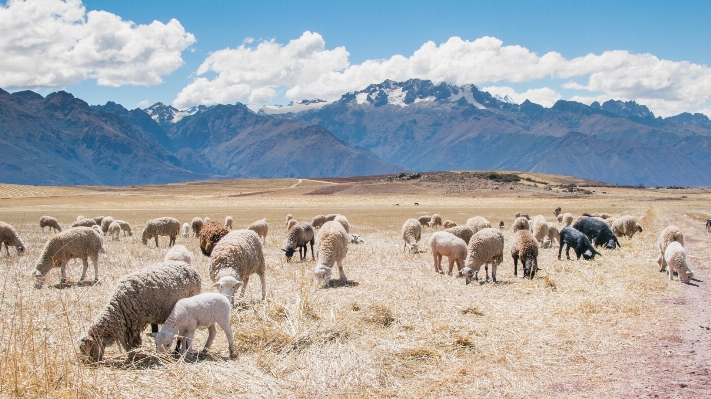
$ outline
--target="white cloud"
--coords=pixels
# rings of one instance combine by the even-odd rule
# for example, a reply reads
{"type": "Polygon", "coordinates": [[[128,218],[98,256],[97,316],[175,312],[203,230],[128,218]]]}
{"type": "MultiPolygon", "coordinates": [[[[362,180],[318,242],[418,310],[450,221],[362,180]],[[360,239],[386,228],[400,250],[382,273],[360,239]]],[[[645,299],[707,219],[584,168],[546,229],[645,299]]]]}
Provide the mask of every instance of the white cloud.
{"type": "Polygon", "coordinates": [[[139,108],[143,109],[146,108],[151,105],[148,99],[144,99],[138,103],[136,107],[139,108]]]}
{"type": "Polygon", "coordinates": [[[542,105],[545,107],[550,107],[555,104],[555,102],[561,99],[561,94],[554,90],[547,87],[534,89],[530,89],[522,93],[517,93],[513,88],[505,86],[489,86],[482,89],[503,100],[513,102],[517,104],[521,104],[526,100],[542,105]]]}
{"type": "Polygon", "coordinates": [[[86,11],[80,0],[9,0],[6,6],[0,6],[0,86],[7,89],[61,87],[73,84],[88,79],[95,79],[99,85],[118,86],[127,84],[138,85],[154,85],[162,82],[161,76],[171,73],[184,63],[180,53],[196,41],[194,36],[186,31],[178,21],[173,19],[166,24],[156,21],[146,25],[137,25],[130,21],[124,21],[117,15],[102,11],[86,11]]]}

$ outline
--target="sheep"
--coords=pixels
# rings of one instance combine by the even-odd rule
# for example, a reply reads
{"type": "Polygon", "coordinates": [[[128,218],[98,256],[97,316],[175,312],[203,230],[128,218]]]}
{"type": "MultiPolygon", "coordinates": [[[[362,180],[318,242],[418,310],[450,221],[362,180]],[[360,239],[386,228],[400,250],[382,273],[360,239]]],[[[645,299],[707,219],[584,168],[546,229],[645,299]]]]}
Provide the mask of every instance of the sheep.
{"type": "Polygon", "coordinates": [[[565,213],[562,218],[562,224],[565,226],[571,226],[573,222],[573,215],[570,213],[565,213]]]}
{"type": "Polygon", "coordinates": [[[210,222],[204,224],[201,229],[199,247],[204,256],[210,256],[216,244],[225,236],[230,232],[227,227],[218,222],[210,222]]]}
{"type": "Polygon", "coordinates": [[[452,274],[454,264],[456,263],[458,271],[462,270],[464,262],[467,256],[468,249],[467,244],[464,240],[447,231],[440,231],[432,234],[429,241],[430,248],[433,256],[435,273],[444,274],[441,265],[442,257],[447,255],[449,263],[448,275],[452,274]]]}
{"type": "Polygon", "coordinates": [[[9,246],[15,246],[18,256],[22,254],[26,250],[26,246],[13,226],[7,223],[0,221],[0,252],[2,249],[2,244],[5,244],[6,253],[8,258],[10,255],[9,250],[9,246]]]}
{"type": "Polygon", "coordinates": [[[642,232],[642,227],[639,225],[634,217],[629,215],[624,215],[614,219],[611,227],[614,234],[618,236],[627,236],[628,238],[632,238],[636,232],[642,232]]]}
{"type": "Polygon", "coordinates": [[[453,221],[449,220],[446,220],[442,222],[443,228],[447,229],[453,227],[457,226],[457,223],[453,221]]]}
{"type": "Polygon", "coordinates": [[[190,237],[190,233],[191,229],[190,225],[187,223],[183,223],[181,231],[181,235],[186,238],[190,237]]]}
{"type": "Polygon", "coordinates": [[[357,234],[353,234],[351,239],[350,242],[350,243],[354,244],[358,244],[365,243],[365,241],[357,234]]]}
{"type": "Polygon", "coordinates": [[[705,224],[707,233],[711,233],[711,219],[707,219],[705,224]]]}
{"type": "MultiPolygon", "coordinates": [[[[504,238],[502,233],[498,230],[491,228],[484,228],[473,235],[469,241],[468,254],[464,268],[460,271],[460,275],[466,276],[466,284],[470,284],[472,280],[478,280],[478,273],[481,266],[487,263],[492,263],[492,280],[496,283],[496,273],[497,267],[503,260],[504,238]]],[[[486,278],[488,281],[488,265],[486,268],[486,278]]]]}
{"type": "Polygon", "coordinates": [[[572,227],[589,237],[595,246],[605,245],[608,249],[614,249],[616,246],[620,246],[619,241],[610,228],[603,220],[592,217],[584,217],[574,223],[572,227]]]}
{"type": "Polygon", "coordinates": [[[77,215],[76,221],[79,221],[85,219],[85,217],[81,215],[79,215],[78,217],[77,215]]]}
{"type": "Polygon", "coordinates": [[[144,227],[142,234],[142,242],[145,246],[150,238],[155,238],[156,247],[158,247],[158,236],[169,236],[169,247],[174,245],[181,226],[177,219],[170,217],[162,217],[154,219],[148,221],[144,227]]]}
{"type": "Polygon", "coordinates": [[[522,217],[527,218],[525,219],[530,220],[530,218],[528,214],[525,214],[521,212],[517,212],[515,215],[515,218],[522,217]]]}
{"type": "Polygon", "coordinates": [[[547,239],[543,241],[545,242],[543,244],[543,248],[547,248],[552,246],[556,240],[557,241],[560,246],[559,234],[559,230],[557,226],[553,223],[548,221],[547,226],[548,224],[548,228],[547,239]]]}
{"type": "Polygon", "coordinates": [[[125,232],[124,233],[124,236],[129,235],[127,236],[132,236],[132,230],[130,224],[122,220],[115,220],[115,222],[119,224],[121,231],[125,232]]]}
{"type": "Polygon", "coordinates": [[[422,226],[426,226],[430,223],[431,219],[431,216],[421,216],[417,219],[421,225],[422,226]]]}
{"type": "Polygon", "coordinates": [[[232,216],[226,216],[225,219],[224,224],[227,229],[231,230],[233,229],[234,218],[233,220],[232,216]]]}
{"type": "Polygon", "coordinates": [[[505,228],[505,224],[503,220],[500,220],[499,227],[500,229],[504,229],[505,228]]]}
{"type": "Polygon", "coordinates": [[[178,261],[183,262],[188,264],[192,264],[192,253],[183,245],[177,244],[172,247],[166,254],[163,261],[178,261]]]}
{"type": "Polygon", "coordinates": [[[329,214],[327,215],[326,216],[326,221],[334,221],[335,219],[338,215],[339,214],[329,214]]]}
{"type": "Polygon", "coordinates": [[[668,277],[670,281],[673,280],[673,275],[676,271],[680,281],[688,284],[691,278],[693,278],[694,274],[688,266],[686,259],[686,250],[678,241],[672,241],[667,247],[664,254],[664,259],[668,267],[668,277]]]}
{"type": "Polygon", "coordinates": [[[313,248],[314,244],[314,230],[312,226],[305,222],[299,222],[288,231],[286,244],[282,251],[284,251],[288,261],[290,261],[296,249],[299,249],[300,260],[305,260],[307,253],[307,249],[306,245],[310,243],[312,255],[312,259],[315,259],[313,248]],[[302,253],[302,248],[303,250],[303,256],[302,253]]]}
{"type": "Polygon", "coordinates": [[[557,218],[561,212],[561,207],[556,207],[554,210],[554,214],[557,218]]]}
{"type": "Polygon", "coordinates": [[[539,244],[542,244],[544,239],[548,234],[548,225],[546,220],[544,216],[540,215],[535,216],[530,225],[534,236],[536,240],[539,244]]]}
{"type": "Polygon", "coordinates": [[[557,219],[558,223],[562,223],[563,221],[563,216],[565,215],[561,214],[557,216],[557,219]]]}
{"type": "Polygon", "coordinates": [[[209,217],[205,217],[203,220],[203,224],[209,222],[210,220],[210,218],[209,217]]]}
{"type": "Polygon", "coordinates": [[[110,216],[105,216],[101,221],[101,228],[105,236],[108,233],[109,227],[112,222],[114,222],[114,218],[110,216]]]}
{"type": "Polygon", "coordinates": [[[538,244],[533,234],[527,230],[519,230],[514,234],[513,241],[510,252],[514,262],[514,276],[517,276],[518,261],[521,260],[524,277],[529,277],[533,279],[538,268],[537,258],[538,256],[538,244]]]}
{"type": "Polygon", "coordinates": [[[343,282],[348,281],[343,268],[343,261],[347,255],[348,245],[348,234],[344,226],[335,221],[327,222],[320,228],[316,238],[316,242],[318,258],[318,262],[314,270],[315,276],[319,285],[326,287],[329,285],[334,264],[337,263],[339,271],[339,280],[343,282]]]}
{"type": "Polygon", "coordinates": [[[566,226],[560,231],[559,238],[559,250],[558,259],[561,260],[561,254],[564,245],[567,245],[566,250],[566,256],[568,260],[570,260],[569,253],[570,248],[572,247],[578,260],[583,256],[585,260],[594,259],[594,255],[601,255],[595,249],[586,235],[570,226],[566,226]]]}
{"type": "Polygon", "coordinates": [[[190,353],[196,330],[201,327],[208,327],[208,337],[206,343],[201,352],[206,353],[211,346],[217,333],[215,324],[219,325],[225,334],[227,339],[230,359],[238,358],[234,345],[234,335],[230,324],[231,314],[231,305],[229,301],[224,295],[217,293],[204,293],[178,300],[159,332],[147,334],[154,338],[157,352],[164,353],[172,347],[172,342],[177,337],[182,339],[181,354],[190,353]]]}
{"type": "Polygon", "coordinates": [[[486,219],[480,216],[475,216],[468,219],[466,225],[471,228],[474,234],[481,230],[485,228],[492,228],[491,223],[486,219]]]}
{"type": "Polygon", "coordinates": [[[200,230],[202,227],[204,223],[202,219],[198,217],[194,217],[191,222],[191,226],[194,237],[199,238],[200,234],[200,230]]]}
{"type": "MultiPolygon", "coordinates": [[[[605,221],[608,225],[612,229],[616,219],[611,217],[612,218],[604,219],[599,218],[605,221]]],[[[642,228],[640,227],[639,227],[640,229],[642,228]]]]}
{"type": "Polygon", "coordinates": [[[96,225],[101,226],[104,218],[103,216],[98,216],[93,218],[91,218],[95,221],[96,225]]]}
{"type": "MultiPolygon", "coordinates": [[[[318,229],[327,221],[325,215],[316,215],[312,220],[311,224],[314,229],[318,229]]],[[[289,225],[289,221],[287,221],[287,226],[289,225]]]]}
{"type": "Polygon", "coordinates": [[[512,225],[512,229],[514,233],[520,230],[529,230],[530,228],[530,224],[528,219],[524,217],[517,217],[514,221],[512,225]]]}
{"type": "Polygon", "coordinates": [[[418,244],[417,244],[421,237],[421,230],[422,230],[420,221],[417,219],[407,219],[401,229],[402,237],[405,243],[404,247],[410,254],[414,254],[418,252],[418,244]]]}
{"type": "Polygon", "coordinates": [[[82,259],[83,265],[82,273],[80,281],[84,281],[88,267],[88,259],[91,258],[94,269],[95,278],[95,282],[99,280],[98,271],[98,267],[99,253],[106,253],[103,244],[103,237],[95,229],[87,227],[76,227],[64,231],[54,235],[47,241],[37,262],[33,274],[35,278],[35,287],[40,289],[43,285],[47,274],[53,267],[61,267],[61,275],[60,284],[64,284],[66,280],[66,267],[69,261],[74,258],[82,259]]]}
{"type": "Polygon", "coordinates": [[[670,243],[675,242],[679,242],[683,247],[684,243],[684,238],[682,233],[678,227],[673,225],[671,225],[664,228],[660,234],[659,239],[658,237],[657,245],[660,251],[660,255],[657,261],[660,267],[660,272],[666,271],[666,261],[664,255],[667,247],[670,243]]]}
{"type": "Polygon", "coordinates": [[[598,217],[602,219],[607,219],[611,217],[611,215],[607,213],[596,212],[591,215],[593,217],[598,217]]]}
{"type": "Polygon", "coordinates": [[[442,226],[443,224],[441,216],[438,214],[433,214],[429,223],[428,222],[428,226],[433,228],[436,226],[442,226]]]}
{"type": "Polygon", "coordinates": [[[118,241],[120,238],[121,226],[115,221],[114,221],[109,225],[108,232],[108,233],[111,237],[112,241],[118,241]]]}
{"type": "Polygon", "coordinates": [[[342,225],[347,233],[348,233],[350,229],[350,225],[346,217],[342,215],[338,215],[334,220],[342,225]]]}
{"type": "Polygon", "coordinates": [[[266,239],[269,229],[266,217],[264,219],[256,221],[250,224],[246,229],[254,231],[263,239],[263,243],[266,244],[266,239]]]}
{"type": "Polygon", "coordinates": [[[295,219],[290,219],[287,225],[287,231],[289,231],[292,227],[298,223],[295,219]]]}
{"type": "Polygon", "coordinates": [[[39,223],[42,230],[43,231],[44,231],[44,227],[49,227],[49,231],[61,232],[62,228],[57,219],[53,217],[49,216],[42,216],[39,223]]]}
{"type": "Polygon", "coordinates": [[[94,320],[87,332],[80,340],[80,353],[90,361],[97,362],[102,360],[105,348],[116,342],[128,352],[142,345],[141,334],[149,323],[154,332],[158,332],[158,324],[164,324],[178,300],[196,295],[201,292],[201,278],[199,273],[187,263],[175,261],[165,261],[145,267],[121,278],[114,289],[107,304],[94,320]]]}
{"type": "Polygon", "coordinates": [[[468,244],[471,238],[474,233],[470,227],[464,225],[462,226],[457,226],[449,228],[444,230],[455,235],[456,236],[462,239],[468,244]]]}
{"type": "Polygon", "coordinates": [[[210,278],[214,282],[213,286],[229,299],[230,303],[234,305],[234,296],[237,289],[241,288],[240,298],[244,296],[250,276],[255,273],[261,278],[261,299],[265,301],[266,295],[265,260],[262,245],[256,232],[250,230],[242,229],[232,231],[220,240],[213,249],[209,265],[210,278]]]}
{"type": "Polygon", "coordinates": [[[288,225],[289,221],[293,219],[293,216],[291,214],[287,214],[286,217],[286,223],[284,223],[288,225]]]}
{"type": "Polygon", "coordinates": [[[83,219],[79,219],[72,224],[70,228],[79,227],[91,227],[98,224],[92,219],[82,218],[83,219]]]}

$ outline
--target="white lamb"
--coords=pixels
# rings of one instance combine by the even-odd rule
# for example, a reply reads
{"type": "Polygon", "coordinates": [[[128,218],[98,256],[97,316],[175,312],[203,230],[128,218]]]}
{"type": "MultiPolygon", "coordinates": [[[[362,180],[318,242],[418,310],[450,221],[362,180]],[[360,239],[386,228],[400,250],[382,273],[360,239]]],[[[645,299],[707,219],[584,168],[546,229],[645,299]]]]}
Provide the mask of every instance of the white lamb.
{"type": "Polygon", "coordinates": [[[464,262],[467,256],[468,251],[467,244],[464,240],[447,231],[442,231],[432,234],[429,242],[434,262],[434,268],[436,273],[443,273],[441,265],[443,255],[448,257],[449,264],[448,275],[452,274],[453,267],[456,261],[458,271],[462,270],[464,262]]]}
{"type": "Polygon", "coordinates": [[[337,263],[339,271],[339,279],[343,282],[347,281],[343,266],[343,261],[347,255],[348,247],[348,234],[343,226],[338,221],[331,221],[323,224],[316,237],[317,253],[318,263],[314,270],[315,276],[319,285],[326,287],[329,285],[334,264],[337,263]]]}
{"type": "Polygon", "coordinates": [[[352,234],[352,239],[351,237],[350,243],[354,244],[358,244],[365,243],[364,239],[359,236],[361,235],[356,234],[352,234]]]}
{"type": "Polygon", "coordinates": [[[111,237],[112,242],[113,241],[117,241],[121,239],[120,238],[121,227],[116,221],[112,221],[109,226],[108,229],[108,233],[111,237]]]}
{"type": "Polygon", "coordinates": [[[224,224],[230,230],[234,229],[233,228],[234,218],[233,220],[232,216],[226,216],[224,224]]]}
{"type": "Polygon", "coordinates": [[[407,249],[410,254],[416,254],[418,251],[418,244],[417,244],[421,237],[421,225],[419,219],[407,219],[401,229],[402,237],[405,242],[404,249],[407,249]]]}
{"type": "Polygon", "coordinates": [[[177,244],[172,247],[165,255],[164,261],[179,261],[184,262],[188,264],[192,264],[192,253],[183,245],[177,244]]]}
{"type": "Polygon", "coordinates": [[[479,216],[475,216],[468,219],[466,225],[472,229],[473,233],[475,233],[485,228],[491,228],[492,226],[488,220],[483,217],[479,216]]]}
{"type": "Polygon", "coordinates": [[[664,259],[668,266],[668,276],[669,280],[673,280],[673,275],[676,271],[680,281],[688,284],[694,275],[693,271],[688,267],[686,260],[686,249],[677,241],[672,241],[667,247],[664,254],[664,259]]]}
{"type": "Polygon", "coordinates": [[[539,245],[543,245],[543,240],[547,237],[548,233],[548,224],[545,217],[542,215],[538,215],[533,218],[531,225],[531,229],[533,234],[539,245]]]}
{"type": "Polygon", "coordinates": [[[191,228],[190,224],[186,223],[184,223],[183,222],[181,235],[186,238],[190,237],[191,229],[191,228]]]}
{"type": "Polygon", "coordinates": [[[562,218],[562,222],[564,226],[571,226],[573,222],[574,219],[572,214],[570,213],[565,213],[562,218]]]}

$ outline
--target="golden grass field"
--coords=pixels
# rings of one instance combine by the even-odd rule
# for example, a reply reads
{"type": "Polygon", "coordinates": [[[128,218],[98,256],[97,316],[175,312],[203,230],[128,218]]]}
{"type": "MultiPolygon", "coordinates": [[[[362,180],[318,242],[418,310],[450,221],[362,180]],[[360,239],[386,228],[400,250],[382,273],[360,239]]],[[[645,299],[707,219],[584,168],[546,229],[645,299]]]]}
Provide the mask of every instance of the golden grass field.
{"type": "MultiPolygon", "coordinates": [[[[28,249],[23,257],[0,255],[0,395],[4,397],[162,397],[327,398],[433,397],[542,398],[659,397],[702,397],[711,393],[708,320],[700,307],[710,299],[703,277],[708,274],[709,241],[703,222],[711,212],[711,191],[590,187],[592,195],[564,193],[523,183],[484,184],[476,190],[416,181],[405,182],[274,179],[124,187],[48,187],[0,185],[0,219],[17,227],[28,249]],[[267,264],[267,301],[259,301],[259,278],[252,277],[245,300],[233,310],[232,319],[239,359],[229,361],[224,334],[220,329],[209,357],[197,360],[155,356],[154,342],[146,337],[133,363],[116,345],[107,348],[107,361],[90,367],[77,361],[77,341],[106,302],[116,281],[127,273],[163,259],[168,239],[162,236],[159,247],[141,245],[140,233],[146,220],[169,215],[187,223],[195,216],[223,221],[226,215],[232,216],[238,229],[266,216],[271,227],[264,250],[267,264]],[[552,222],[555,206],[575,215],[596,211],[637,216],[645,231],[592,261],[557,261],[557,247],[541,250],[538,273],[533,281],[514,277],[509,249],[514,212],[545,215],[552,222]],[[434,230],[424,227],[420,248],[426,252],[411,256],[404,252],[400,229],[406,219],[434,213],[462,224],[471,216],[482,215],[495,224],[504,219],[506,245],[497,283],[465,285],[462,278],[435,274],[427,241],[434,230]],[[41,215],[55,216],[66,228],[79,216],[109,215],[130,222],[135,235],[104,243],[108,252],[100,258],[100,283],[59,289],[59,270],[50,271],[44,289],[34,289],[30,274],[50,233],[41,231],[38,222],[41,215]],[[318,214],[340,213],[348,217],[352,231],[366,239],[366,244],[350,245],[344,267],[351,283],[321,290],[313,279],[314,260],[286,262],[281,249],[286,235],[285,215],[289,213],[302,222],[318,214]],[[658,232],[669,223],[677,224],[685,234],[691,268],[698,274],[694,285],[684,285],[658,272],[656,242],[658,232]]],[[[203,277],[203,291],[212,291],[207,258],[200,253],[197,238],[177,238],[195,254],[193,264],[203,277]]],[[[74,259],[67,268],[68,281],[77,282],[82,263],[74,259]]],[[[562,183],[566,178],[531,174],[538,180],[562,183]]],[[[201,347],[207,336],[206,330],[199,330],[194,346],[201,347]]]]}

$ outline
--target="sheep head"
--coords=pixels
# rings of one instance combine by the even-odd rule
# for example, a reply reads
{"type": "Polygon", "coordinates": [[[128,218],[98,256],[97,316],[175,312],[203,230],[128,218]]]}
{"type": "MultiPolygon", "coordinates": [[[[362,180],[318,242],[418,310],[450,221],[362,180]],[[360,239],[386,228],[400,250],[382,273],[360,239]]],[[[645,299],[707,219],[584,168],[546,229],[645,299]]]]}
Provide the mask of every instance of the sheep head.
{"type": "Polygon", "coordinates": [[[295,250],[292,246],[288,246],[284,249],[281,250],[284,251],[287,258],[287,262],[290,261],[295,251],[295,250]]]}
{"type": "Polygon", "coordinates": [[[158,353],[165,353],[169,352],[172,346],[173,341],[177,335],[174,333],[166,330],[162,330],[157,333],[147,333],[146,335],[155,339],[156,351],[158,353]]]}
{"type": "Polygon", "coordinates": [[[417,243],[412,243],[408,244],[408,252],[411,254],[415,254],[419,252],[418,245],[417,243]]]}
{"type": "Polygon", "coordinates": [[[243,282],[232,276],[221,276],[217,282],[212,285],[216,288],[229,299],[231,305],[234,305],[234,297],[236,292],[243,284],[243,282]]]}
{"type": "Polygon", "coordinates": [[[331,268],[321,264],[318,264],[314,270],[315,276],[319,285],[323,287],[328,287],[331,277],[332,272],[331,268]]]}
{"type": "Polygon", "coordinates": [[[87,363],[100,362],[103,358],[104,350],[104,346],[100,340],[97,340],[89,336],[85,335],[79,339],[79,348],[81,360],[83,363],[87,363]]]}
{"type": "Polygon", "coordinates": [[[40,270],[34,270],[32,274],[32,275],[35,279],[35,283],[34,286],[37,290],[38,289],[42,288],[45,282],[45,277],[40,270]]]}
{"type": "Polygon", "coordinates": [[[474,272],[473,268],[469,267],[465,267],[459,271],[460,275],[464,277],[465,277],[465,281],[467,285],[471,283],[473,281],[478,281],[478,270],[474,272]]]}

